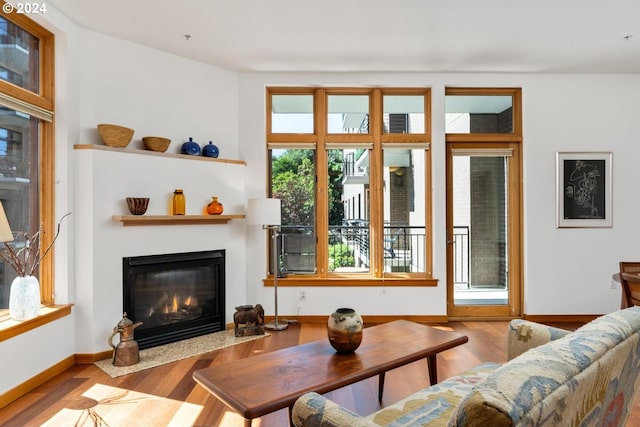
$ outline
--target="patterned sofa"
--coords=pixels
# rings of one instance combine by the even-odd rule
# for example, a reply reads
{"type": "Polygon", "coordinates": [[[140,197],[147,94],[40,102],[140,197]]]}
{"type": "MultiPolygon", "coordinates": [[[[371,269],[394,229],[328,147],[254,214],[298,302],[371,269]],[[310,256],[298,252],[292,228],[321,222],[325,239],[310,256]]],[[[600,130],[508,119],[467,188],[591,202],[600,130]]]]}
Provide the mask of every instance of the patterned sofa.
{"type": "Polygon", "coordinates": [[[297,427],[462,426],[500,427],[505,426],[624,426],[639,383],[640,365],[640,306],[602,316],[573,332],[521,320],[510,321],[507,336],[509,361],[503,365],[488,363],[415,393],[364,418],[315,393],[308,393],[297,399],[292,412],[292,420],[297,427]]]}

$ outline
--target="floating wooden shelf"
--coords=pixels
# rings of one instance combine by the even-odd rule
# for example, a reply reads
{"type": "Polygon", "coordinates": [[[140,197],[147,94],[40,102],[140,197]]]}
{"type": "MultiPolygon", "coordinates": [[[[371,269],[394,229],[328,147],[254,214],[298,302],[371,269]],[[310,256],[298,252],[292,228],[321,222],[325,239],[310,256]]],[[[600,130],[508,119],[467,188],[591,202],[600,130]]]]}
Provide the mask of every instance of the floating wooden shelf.
{"type": "Polygon", "coordinates": [[[174,158],[178,158],[190,160],[205,161],[223,163],[228,163],[244,165],[246,166],[246,162],[241,160],[214,158],[202,156],[178,154],[177,153],[157,152],[149,150],[145,150],[130,148],[120,148],[94,144],[77,144],[72,147],[76,150],[84,150],[88,149],[93,150],[97,150],[126,153],[129,154],[134,154],[174,158]]]}
{"type": "Polygon", "coordinates": [[[242,214],[234,215],[112,215],[113,220],[122,222],[122,226],[164,225],[206,224],[225,224],[234,219],[241,219],[246,217],[242,214]]]}

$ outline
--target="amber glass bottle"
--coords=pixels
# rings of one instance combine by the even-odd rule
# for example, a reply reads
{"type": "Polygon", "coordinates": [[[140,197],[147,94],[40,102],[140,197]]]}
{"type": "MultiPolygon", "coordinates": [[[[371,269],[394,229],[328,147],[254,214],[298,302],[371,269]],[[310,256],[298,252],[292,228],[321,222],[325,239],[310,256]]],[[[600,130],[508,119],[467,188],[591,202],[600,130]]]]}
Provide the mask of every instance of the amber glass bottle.
{"type": "Polygon", "coordinates": [[[213,215],[218,215],[223,213],[223,205],[218,201],[218,197],[213,195],[212,199],[207,206],[207,210],[208,214],[213,215]]]}
{"type": "Polygon", "coordinates": [[[173,215],[185,215],[186,205],[185,201],[185,197],[182,189],[175,189],[173,197],[173,215]]]}

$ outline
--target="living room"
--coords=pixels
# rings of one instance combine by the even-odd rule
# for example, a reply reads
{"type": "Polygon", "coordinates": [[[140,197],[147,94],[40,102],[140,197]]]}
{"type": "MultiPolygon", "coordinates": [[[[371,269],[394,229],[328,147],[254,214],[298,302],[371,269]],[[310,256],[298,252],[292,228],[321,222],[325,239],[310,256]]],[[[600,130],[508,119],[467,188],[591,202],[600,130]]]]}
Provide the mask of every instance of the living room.
{"type": "MultiPolygon", "coordinates": [[[[46,15],[33,18],[56,34],[56,218],[72,211],[55,246],[55,303],[74,304],[70,315],[0,342],[0,364],[11,367],[0,379],[0,395],[12,390],[71,356],[100,353],[108,349],[107,340],[122,314],[120,258],[140,254],[221,249],[227,252],[226,311],[229,324],[235,305],[261,303],[269,316],[273,311],[273,288],[263,286],[267,260],[267,234],[238,220],[212,225],[124,227],[111,216],[126,213],[125,196],[145,195],[151,198],[149,214],[165,214],[167,201],[175,188],[184,188],[190,212],[198,212],[214,194],[225,204],[225,212],[242,214],[248,198],[265,196],[267,165],[265,141],[265,86],[431,87],[432,124],[433,276],[440,281],[436,287],[279,287],[279,312],[283,315],[326,316],[339,306],[355,306],[363,316],[406,316],[443,317],[447,316],[445,209],[444,91],[446,87],[522,87],[524,132],[523,166],[524,200],[523,313],[527,316],[564,316],[570,319],[609,313],[620,306],[620,287],[610,280],[621,260],[634,260],[637,255],[632,239],[636,218],[634,159],[638,157],[640,131],[634,124],[640,90],[639,70],[618,72],[603,65],[600,72],[521,72],[516,69],[457,73],[424,71],[334,72],[318,71],[234,71],[125,40],[81,26],[50,3],[46,15]],[[613,226],[609,228],[556,228],[555,155],[559,152],[613,152],[613,226]],[[136,129],[131,148],[140,147],[141,136],[160,135],[173,139],[169,151],[175,153],[190,136],[201,144],[213,141],[220,147],[220,157],[247,162],[205,169],[200,166],[162,165],[138,156],[73,149],[76,145],[101,144],[96,128],[97,123],[116,123],[136,129]],[[308,300],[300,305],[299,292],[304,289],[308,300]]],[[[627,43],[630,57],[637,53],[637,40],[623,38],[635,29],[623,29],[613,43],[627,43]]],[[[189,45],[178,29],[175,44],[189,45]]]]}

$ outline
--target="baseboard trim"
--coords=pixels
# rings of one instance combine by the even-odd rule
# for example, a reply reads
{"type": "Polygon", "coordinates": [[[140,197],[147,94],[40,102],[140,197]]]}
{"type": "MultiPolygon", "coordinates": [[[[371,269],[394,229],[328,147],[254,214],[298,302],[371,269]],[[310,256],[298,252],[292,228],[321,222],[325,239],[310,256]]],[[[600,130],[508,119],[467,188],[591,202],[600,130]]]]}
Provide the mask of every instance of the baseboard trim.
{"type": "Polygon", "coordinates": [[[54,377],[69,369],[75,365],[75,356],[72,355],[66,358],[14,388],[1,395],[0,396],[0,409],[1,409],[13,402],[54,377]]]}
{"type": "MultiPolygon", "coordinates": [[[[364,323],[375,324],[389,322],[396,320],[406,320],[415,322],[428,324],[433,323],[447,323],[451,321],[508,321],[516,318],[520,318],[540,323],[587,323],[603,315],[604,314],[568,315],[531,315],[525,314],[521,316],[511,317],[449,317],[445,315],[362,315],[364,323]]],[[[315,315],[297,315],[293,316],[283,315],[279,315],[279,320],[287,320],[292,322],[309,323],[326,323],[329,316],[315,315]]],[[[265,316],[265,322],[274,320],[274,316],[265,316]]]]}
{"type": "MultiPolygon", "coordinates": [[[[446,323],[448,320],[447,316],[443,315],[439,316],[440,315],[362,315],[364,323],[374,324],[390,322],[396,320],[406,320],[418,323],[446,323]]],[[[307,323],[327,323],[329,317],[329,313],[325,316],[321,315],[298,315],[292,316],[286,315],[278,316],[279,321],[282,320],[286,320],[290,322],[307,323]]],[[[265,316],[265,322],[273,321],[275,316],[265,316]]]]}
{"type": "Polygon", "coordinates": [[[113,356],[113,350],[110,350],[91,354],[75,354],[75,363],[79,365],[89,365],[94,363],[97,361],[110,358],[113,356]]]}

